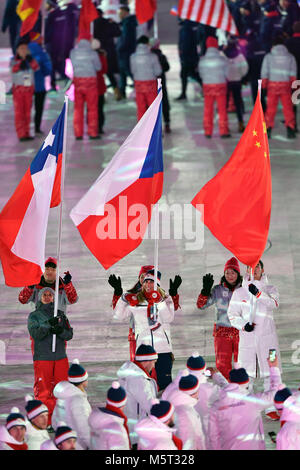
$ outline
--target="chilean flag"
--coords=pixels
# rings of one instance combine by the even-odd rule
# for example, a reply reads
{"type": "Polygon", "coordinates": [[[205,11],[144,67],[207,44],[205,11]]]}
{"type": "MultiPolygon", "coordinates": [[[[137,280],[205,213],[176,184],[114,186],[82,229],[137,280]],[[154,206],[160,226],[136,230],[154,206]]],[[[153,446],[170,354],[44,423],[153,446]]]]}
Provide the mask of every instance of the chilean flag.
{"type": "Polygon", "coordinates": [[[66,109],[65,103],[63,110],[15,191],[0,214],[0,256],[6,285],[13,287],[19,287],[36,284],[39,282],[44,269],[45,255],[45,245],[49,211],[50,207],[55,207],[61,203],[61,172],[64,126],[64,120],[66,109]]]}
{"type": "Polygon", "coordinates": [[[79,231],[82,238],[89,249],[106,270],[138,247],[142,240],[151,218],[152,206],[160,199],[163,188],[162,120],[161,113],[162,91],[160,87],[156,98],[137,124],[131,133],[93,185],[72,210],[70,216],[79,231]]]}

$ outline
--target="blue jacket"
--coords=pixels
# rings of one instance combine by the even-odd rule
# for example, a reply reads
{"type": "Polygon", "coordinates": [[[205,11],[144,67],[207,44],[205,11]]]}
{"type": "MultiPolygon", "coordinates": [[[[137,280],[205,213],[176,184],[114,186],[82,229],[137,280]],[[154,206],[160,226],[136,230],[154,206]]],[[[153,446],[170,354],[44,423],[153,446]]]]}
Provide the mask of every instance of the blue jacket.
{"type": "Polygon", "coordinates": [[[51,74],[52,68],[52,64],[50,58],[48,54],[38,43],[34,42],[30,42],[28,46],[31,54],[38,63],[40,67],[34,74],[35,92],[41,92],[45,91],[45,77],[51,74]]]}

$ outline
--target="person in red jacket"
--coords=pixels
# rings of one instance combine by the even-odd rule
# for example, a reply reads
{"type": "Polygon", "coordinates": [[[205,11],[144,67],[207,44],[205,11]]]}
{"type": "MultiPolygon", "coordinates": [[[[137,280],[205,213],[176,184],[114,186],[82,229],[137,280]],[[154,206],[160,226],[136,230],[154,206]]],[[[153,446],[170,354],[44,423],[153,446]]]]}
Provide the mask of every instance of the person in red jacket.
{"type": "Polygon", "coordinates": [[[107,89],[104,77],[104,74],[107,74],[108,69],[107,56],[105,49],[101,49],[101,42],[97,39],[92,39],[92,48],[98,53],[101,64],[101,70],[97,71],[98,98],[98,116],[99,130],[99,134],[104,134],[103,128],[105,120],[104,110],[105,98],[105,93],[107,89]]]}
{"type": "Polygon", "coordinates": [[[15,119],[15,126],[17,135],[20,141],[32,140],[34,138],[30,134],[30,126],[32,102],[34,91],[34,72],[38,70],[39,66],[35,59],[31,56],[27,45],[28,41],[21,39],[16,50],[16,54],[11,63],[12,81],[13,85],[12,88],[15,119]]]}

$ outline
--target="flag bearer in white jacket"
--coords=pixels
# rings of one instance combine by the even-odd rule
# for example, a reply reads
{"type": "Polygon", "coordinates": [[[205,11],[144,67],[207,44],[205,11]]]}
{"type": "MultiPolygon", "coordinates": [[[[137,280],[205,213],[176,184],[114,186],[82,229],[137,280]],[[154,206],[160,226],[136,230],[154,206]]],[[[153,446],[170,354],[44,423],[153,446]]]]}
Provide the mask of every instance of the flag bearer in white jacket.
{"type": "Polygon", "coordinates": [[[193,375],[189,374],[189,370],[185,370],[179,382],[178,389],[173,391],[169,396],[169,401],[175,406],[175,426],[177,430],[178,437],[182,440],[183,446],[183,450],[206,450],[205,438],[200,417],[195,408],[198,398],[198,394],[200,383],[198,379],[193,375]]]}
{"type": "Polygon", "coordinates": [[[113,318],[120,321],[131,320],[133,323],[137,348],[142,344],[151,344],[159,356],[155,368],[157,376],[158,389],[163,390],[172,380],[171,376],[173,359],[170,329],[170,324],[174,318],[174,304],[171,296],[167,295],[160,287],[160,272],[157,273],[157,291],[154,291],[154,271],[150,271],[146,273],[143,281],[141,290],[135,294],[125,293],[119,300],[116,305],[113,318]]]}
{"type": "Polygon", "coordinates": [[[145,417],[150,413],[151,405],[151,400],[156,398],[158,392],[156,380],[151,377],[151,372],[155,365],[157,358],[157,353],[151,345],[141,344],[137,350],[134,362],[128,361],[121,366],[117,373],[118,378],[121,385],[126,391],[127,395],[127,401],[125,407],[124,412],[128,419],[128,428],[129,428],[131,444],[136,445],[137,443],[137,436],[134,429],[136,422],[145,417]]]}
{"type": "Polygon", "coordinates": [[[55,430],[57,428],[58,422],[63,421],[75,431],[76,431],[78,436],[77,443],[77,450],[88,450],[90,443],[90,430],[88,422],[88,419],[91,412],[91,407],[89,403],[86,390],[88,385],[88,374],[84,368],[79,363],[78,359],[74,359],[74,360],[68,371],[68,381],[62,381],[57,384],[54,389],[54,395],[57,399],[56,405],[53,414],[52,421],[52,425],[55,430]]]}
{"type": "Polygon", "coordinates": [[[282,426],[276,437],[276,450],[300,450],[300,392],[294,393],[284,401],[283,407],[281,415],[281,420],[282,426]]]}
{"type": "Polygon", "coordinates": [[[212,450],[265,450],[265,445],[263,424],[261,413],[264,410],[273,402],[274,396],[280,383],[280,372],[278,366],[278,359],[273,362],[269,361],[271,384],[270,391],[253,394],[249,394],[249,376],[244,368],[233,369],[230,373],[229,378],[230,382],[220,393],[219,398],[212,406],[209,423],[209,438],[212,450]]]}
{"type": "Polygon", "coordinates": [[[91,435],[90,450],[130,450],[131,447],[127,422],[127,418],[124,413],[124,409],[127,399],[126,392],[124,388],[120,386],[120,382],[114,381],[109,389],[107,393],[106,406],[102,408],[98,408],[92,411],[88,420],[91,431],[91,435]]]}
{"type": "MultiPolygon", "coordinates": [[[[228,316],[232,326],[240,330],[238,362],[245,368],[250,377],[251,387],[257,375],[257,363],[258,363],[260,375],[264,380],[264,391],[270,390],[270,372],[267,359],[269,355],[269,349],[276,349],[280,365],[279,351],[279,347],[275,324],[273,316],[273,310],[279,308],[279,295],[277,290],[273,285],[269,284],[264,273],[264,267],[261,260],[254,269],[254,282],[245,276],[242,287],[234,291],[228,309],[228,316]]],[[[266,412],[269,419],[277,419],[275,406],[271,406],[266,412]]]]}
{"type": "Polygon", "coordinates": [[[174,417],[175,407],[168,401],[156,399],[152,401],[152,405],[149,416],[138,422],[135,429],[138,436],[138,450],[182,450],[182,441],[175,434],[176,430],[174,427],[174,417]]]}
{"type": "Polygon", "coordinates": [[[25,408],[28,420],[26,428],[26,442],[28,446],[28,450],[40,450],[41,445],[46,441],[50,439],[47,429],[48,423],[48,407],[39,400],[35,400],[32,396],[28,395],[27,394],[25,398],[26,404],[25,408]]]}

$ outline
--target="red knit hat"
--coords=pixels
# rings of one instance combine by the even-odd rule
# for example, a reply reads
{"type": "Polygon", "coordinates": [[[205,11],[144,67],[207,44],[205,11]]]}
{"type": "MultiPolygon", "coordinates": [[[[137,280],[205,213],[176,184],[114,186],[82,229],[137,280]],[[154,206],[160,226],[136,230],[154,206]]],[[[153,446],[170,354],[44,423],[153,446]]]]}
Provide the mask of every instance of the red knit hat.
{"type": "Polygon", "coordinates": [[[214,36],[209,36],[206,41],[206,47],[209,48],[209,47],[218,48],[218,42],[217,38],[213,37],[214,36]]]}
{"type": "Polygon", "coordinates": [[[54,267],[55,266],[51,266],[53,265],[57,266],[57,262],[56,258],[52,257],[49,257],[45,262],[45,267],[47,267],[47,265],[50,265],[50,267],[54,267]]]}
{"type": "Polygon", "coordinates": [[[224,268],[224,272],[228,269],[232,269],[240,273],[240,267],[238,261],[235,257],[233,257],[227,261],[224,268]]]}
{"type": "Polygon", "coordinates": [[[140,270],[138,278],[139,277],[140,277],[141,274],[146,273],[151,270],[155,268],[154,267],[153,265],[144,265],[146,266],[142,266],[140,270]]]}

